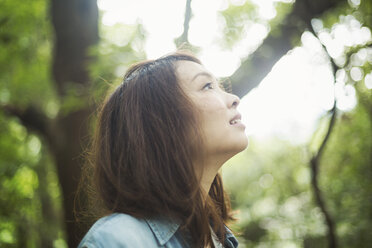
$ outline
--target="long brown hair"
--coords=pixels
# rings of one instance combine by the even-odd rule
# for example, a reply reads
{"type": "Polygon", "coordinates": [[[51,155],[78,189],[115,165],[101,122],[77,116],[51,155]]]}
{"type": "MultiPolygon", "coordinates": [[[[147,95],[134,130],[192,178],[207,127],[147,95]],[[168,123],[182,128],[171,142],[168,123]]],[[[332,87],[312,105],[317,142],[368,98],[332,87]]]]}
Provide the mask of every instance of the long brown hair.
{"type": "Polygon", "coordinates": [[[101,202],[106,214],[116,212],[125,213],[140,218],[149,218],[160,215],[180,221],[182,230],[191,235],[194,247],[213,246],[209,224],[223,244],[225,233],[224,224],[231,219],[229,213],[230,207],[228,197],[225,196],[220,175],[215,177],[206,200],[201,189],[200,180],[196,173],[193,162],[203,149],[203,142],[196,108],[182,90],[177,77],[176,68],[176,62],[184,60],[202,64],[199,60],[191,54],[183,52],[177,52],[158,59],[141,62],[130,67],[124,77],[122,84],[118,87],[107,97],[99,111],[95,133],[87,166],[86,175],[91,178],[91,184],[95,193],[94,202],[101,202]],[[93,171],[93,175],[87,175],[93,171]]]}

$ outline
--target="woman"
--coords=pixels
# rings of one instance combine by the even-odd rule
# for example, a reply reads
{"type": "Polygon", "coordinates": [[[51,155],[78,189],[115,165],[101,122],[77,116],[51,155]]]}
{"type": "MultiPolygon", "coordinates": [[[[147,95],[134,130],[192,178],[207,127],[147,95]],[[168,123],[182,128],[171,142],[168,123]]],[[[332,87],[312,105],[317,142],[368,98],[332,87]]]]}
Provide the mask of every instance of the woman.
{"type": "Polygon", "coordinates": [[[223,90],[216,79],[205,69],[198,59],[187,53],[178,52],[158,59],[142,62],[132,66],[125,75],[123,82],[105,101],[100,112],[93,144],[92,163],[94,169],[93,184],[97,192],[95,202],[101,202],[106,211],[106,216],[100,219],[94,224],[81,242],[80,247],[238,247],[237,240],[225,224],[231,217],[229,211],[229,200],[224,194],[223,186],[218,170],[230,158],[247,147],[248,142],[244,131],[245,127],[240,121],[241,117],[236,108],[239,103],[239,98],[223,90]]]}

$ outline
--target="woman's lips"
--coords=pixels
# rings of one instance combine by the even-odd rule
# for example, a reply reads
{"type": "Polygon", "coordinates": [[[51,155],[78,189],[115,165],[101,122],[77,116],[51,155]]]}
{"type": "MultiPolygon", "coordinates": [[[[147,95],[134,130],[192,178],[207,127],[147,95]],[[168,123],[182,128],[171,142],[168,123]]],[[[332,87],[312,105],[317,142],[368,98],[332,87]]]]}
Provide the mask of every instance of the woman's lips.
{"type": "Polygon", "coordinates": [[[230,123],[230,125],[241,127],[245,129],[245,125],[241,122],[241,116],[242,115],[238,114],[236,115],[235,115],[233,119],[231,119],[229,123],[230,123]]]}

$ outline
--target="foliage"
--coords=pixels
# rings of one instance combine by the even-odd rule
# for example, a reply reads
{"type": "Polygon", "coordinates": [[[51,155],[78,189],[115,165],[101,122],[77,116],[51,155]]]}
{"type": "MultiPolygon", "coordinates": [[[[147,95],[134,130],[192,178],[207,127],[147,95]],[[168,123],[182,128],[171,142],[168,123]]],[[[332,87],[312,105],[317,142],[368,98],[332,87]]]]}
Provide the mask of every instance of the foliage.
{"type": "Polygon", "coordinates": [[[303,240],[306,236],[322,236],[324,231],[320,211],[312,202],[310,186],[310,176],[309,169],[307,164],[309,157],[304,147],[297,147],[277,138],[256,144],[255,140],[250,140],[249,148],[243,153],[232,159],[222,172],[227,186],[230,191],[234,209],[237,209],[237,226],[241,233],[242,246],[255,247],[259,244],[263,247],[284,247],[291,246],[300,247],[303,240]]]}
{"type": "Polygon", "coordinates": [[[0,2],[1,13],[0,20],[0,79],[1,83],[0,88],[0,102],[11,102],[20,106],[26,106],[31,103],[47,110],[49,101],[53,98],[53,90],[51,86],[49,76],[50,72],[51,46],[52,40],[49,19],[47,13],[48,5],[46,1],[42,0],[35,0],[26,5],[19,1],[14,1],[6,0],[0,2]]]}
{"type": "MultiPolygon", "coordinates": [[[[310,187],[309,154],[307,145],[294,146],[285,141],[274,138],[263,143],[258,143],[254,140],[250,140],[250,144],[248,149],[228,162],[223,171],[223,175],[228,189],[231,193],[233,208],[237,210],[236,216],[238,220],[235,224],[241,235],[242,247],[324,247],[326,231],[322,214],[313,201],[312,191],[310,187]]],[[[331,212],[336,219],[341,247],[367,247],[370,242],[370,235],[372,205],[368,200],[372,194],[371,179],[371,161],[372,141],[364,137],[371,137],[372,133],[371,123],[368,115],[363,107],[358,107],[349,113],[343,113],[339,120],[321,163],[321,187],[331,208],[331,212]]]]}
{"type": "Polygon", "coordinates": [[[350,113],[346,113],[341,116],[333,137],[328,145],[325,156],[322,162],[324,165],[322,172],[325,176],[321,177],[321,185],[328,199],[328,204],[338,224],[338,234],[343,247],[366,247],[372,242],[370,233],[372,217],[372,205],[369,200],[372,194],[372,159],[371,155],[372,149],[372,140],[366,137],[372,137],[372,127],[370,117],[363,106],[359,106],[350,113]]]}
{"type": "MultiPolygon", "coordinates": [[[[51,156],[47,141],[32,130],[26,128],[19,118],[7,116],[5,111],[0,112],[0,247],[66,247],[64,227],[63,223],[62,196],[54,160],[51,156]]],[[[6,0],[0,2],[1,13],[0,20],[0,106],[14,106],[22,111],[29,106],[39,109],[50,119],[81,108],[84,103],[77,97],[79,89],[71,88],[64,99],[57,98],[51,74],[52,45],[53,41],[49,13],[49,2],[45,0],[36,0],[26,4],[20,1],[10,1],[6,0]]],[[[97,47],[93,48],[91,53],[98,57],[90,70],[92,76],[95,80],[92,84],[91,95],[94,101],[99,102],[104,92],[116,79],[115,68],[126,66],[139,59],[144,58],[143,48],[144,32],[141,25],[125,26],[118,26],[112,27],[103,27],[101,34],[105,37],[125,37],[120,42],[103,38],[97,47]]]]}
{"type": "Polygon", "coordinates": [[[1,113],[0,120],[0,158],[0,186],[1,190],[0,199],[0,247],[40,247],[46,244],[54,244],[63,243],[63,231],[61,223],[61,197],[56,173],[53,167],[53,163],[48,156],[42,149],[42,144],[38,137],[28,133],[26,129],[21,125],[17,119],[11,118],[4,121],[5,117],[1,113]]]}
{"type": "MultiPolygon", "coordinates": [[[[311,144],[297,145],[275,138],[260,142],[251,139],[249,149],[235,157],[224,167],[223,174],[238,220],[234,225],[240,234],[241,247],[326,247],[326,228],[323,215],[314,202],[310,181],[309,163],[311,152],[316,150],[323,136],[328,119],[323,118],[311,144]]],[[[372,139],[372,98],[371,89],[366,87],[368,77],[372,77],[371,43],[362,42],[343,47],[341,55],[333,57],[337,66],[336,81],[356,94],[358,104],[350,111],[340,113],[320,164],[320,185],[326,199],[326,203],[337,225],[337,232],[341,247],[366,247],[372,242],[370,232],[372,225],[372,139]],[[363,76],[355,77],[357,71],[363,76]]],[[[62,198],[55,162],[45,140],[35,132],[26,128],[20,119],[6,115],[4,111],[0,111],[0,247],[66,247],[62,211],[62,198]]],[[[34,0],[25,4],[19,0],[2,0],[0,7],[0,106],[11,105],[24,109],[31,105],[41,110],[51,119],[59,114],[82,108],[75,89],[71,89],[62,101],[56,97],[51,71],[53,34],[51,28],[47,0],[34,0]]],[[[89,67],[92,80],[90,92],[94,102],[99,104],[106,89],[118,83],[130,63],[145,58],[144,49],[145,32],[141,24],[130,25],[100,26],[101,42],[89,51],[97,60],[89,67]]],[[[291,3],[275,2],[277,16],[270,20],[258,17],[258,7],[251,1],[244,1],[238,6],[232,4],[220,14],[224,21],[224,45],[230,48],[242,39],[251,24],[260,23],[268,27],[271,33],[281,32],[279,25],[293,8],[291,3]]],[[[357,30],[371,30],[371,2],[362,0],[360,5],[345,4],[333,9],[317,19],[320,28],[315,31],[322,42],[322,37],[336,38],[336,27],[342,23],[354,23],[358,20],[357,30]]],[[[324,45],[329,50],[333,45],[324,45]]]]}
{"type": "Polygon", "coordinates": [[[234,5],[230,5],[227,9],[222,12],[222,14],[224,21],[224,34],[225,42],[228,47],[232,47],[236,42],[242,39],[242,35],[246,32],[247,26],[248,25],[258,21],[259,20],[257,11],[257,7],[249,1],[246,1],[243,5],[239,6],[234,5]],[[247,22],[248,19],[252,22],[247,22]]]}
{"type": "MultiPolygon", "coordinates": [[[[370,200],[372,193],[371,181],[372,151],[372,98],[371,89],[366,87],[371,71],[371,39],[356,39],[360,33],[371,34],[371,2],[362,1],[359,6],[349,1],[350,5],[342,4],[328,12],[321,18],[312,20],[313,28],[335,64],[336,98],[340,99],[341,95],[356,92],[357,104],[349,113],[341,111],[337,118],[336,125],[327,144],[325,152],[320,163],[320,186],[327,205],[336,225],[340,247],[367,247],[371,243],[372,205],[370,200]],[[349,31],[355,33],[355,39],[340,40],[340,29],[342,25],[349,31]],[[338,53],[333,52],[337,42],[343,44],[338,53]]],[[[251,144],[247,151],[232,159],[223,171],[226,183],[230,191],[234,209],[237,209],[237,221],[234,225],[240,230],[242,247],[327,247],[327,230],[323,214],[315,203],[310,181],[310,172],[309,165],[312,153],[317,150],[326,132],[328,116],[319,119],[319,128],[310,144],[295,146],[274,138],[261,143],[251,140],[251,144]]],[[[236,20],[245,15],[236,10],[232,18],[236,20]]],[[[232,7],[222,14],[227,15],[236,7],[232,7]]],[[[234,30],[239,22],[230,22],[234,30]]]]}
{"type": "Polygon", "coordinates": [[[141,23],[138,23],[133,25],[117,24],[110,26],[101,25],[101,39],[98,45],[91,48],[90,53],[99,59],[90,65],[91,78],[93,79],[91,92],[96,101],[101,101],[100,97],[104,95],[109,85],[116,84],[121,81],[128,66],[141,59],[145,59],[144,44],[146,33],[141,23]]]}
{"type": "MultiPolygon", "coordinates": [[[[43,151],[42,142],[37,136],[29,133],[17,118],[10,118],[0,112],[0,207],[0,247],[39,247],[46,244],[63,244],[63,229],[61,223],[60,192],[56,173],[48,155],[43,151]],[[48,220],[43,212],[46,202],[51,203],[49,211],[55,215],[48,220]],[[47,173],[45,178],[39,177],[47,173]]],[[[49,78],[50,64],[51,35],[47,12],[48,4],[41,0],[36,0],[24,5],[18,1],[1,1],[0,6],[1,12],[0,21],[0,104],[10,103],[25,108],[30,103],[50,113],[53,94],[49,78]]]]}
{"type": "Polygon", "coordinates": [[[238,5],[230,4],[227,9],[220,12],[222,23],[223,34],[222,39],[220,43],[227,48],[231,48],[239,42],[243,40],[247,36],[252,34],[251,30],[252,26],[258,23],[263,25],[269,29],[271,33],[282,32],[276,27],[281,23],[285,17],[290,12],[292,8],[292,4],[281,2],[274,2],[273,6],[275,9],[275,17],[272,19],[263,18],[259,13],[259,7],[251,1],[244,1],[243,5],[238,5]]]}

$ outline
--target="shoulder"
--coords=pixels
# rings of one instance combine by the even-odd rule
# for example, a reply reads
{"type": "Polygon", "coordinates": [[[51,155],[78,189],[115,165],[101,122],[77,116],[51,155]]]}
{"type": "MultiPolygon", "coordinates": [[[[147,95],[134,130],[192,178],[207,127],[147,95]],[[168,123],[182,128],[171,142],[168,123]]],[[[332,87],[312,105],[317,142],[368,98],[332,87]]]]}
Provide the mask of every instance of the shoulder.
{"type": "Polygon", "coordinates": [[[126,214],[119,213],[115,213],[100,219],[93,225],[80,243],[79,248],[114,247],[157,247],[157,243],[146,221],[126,214]]]}

